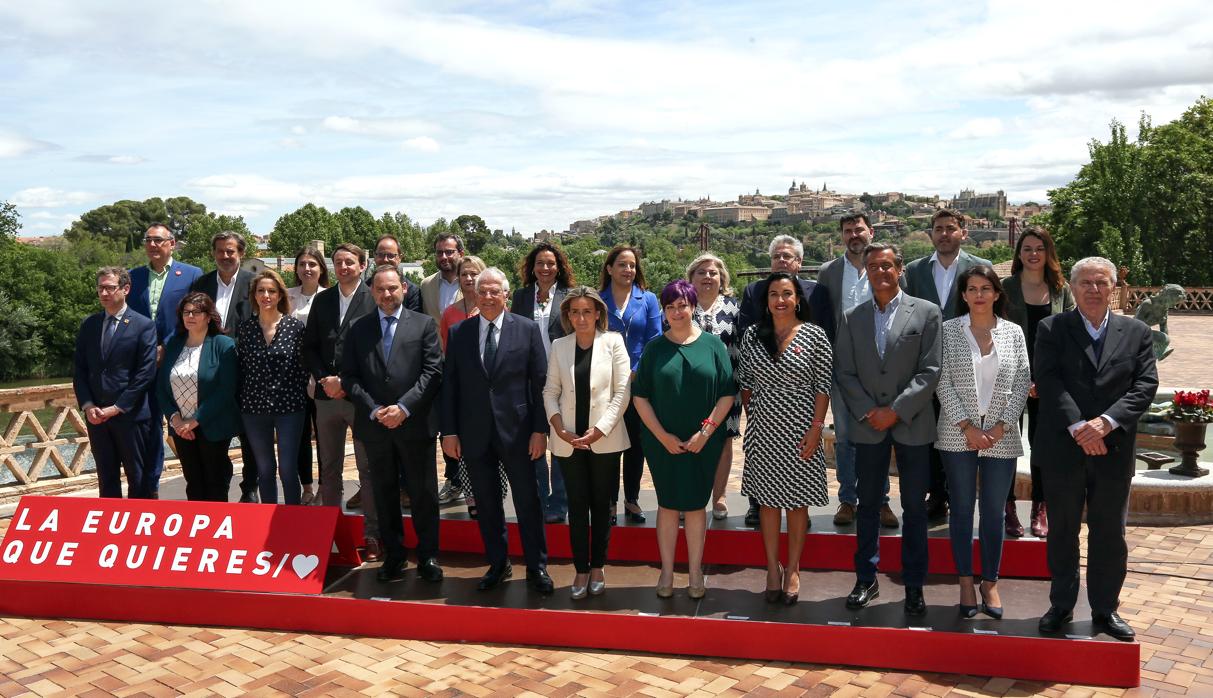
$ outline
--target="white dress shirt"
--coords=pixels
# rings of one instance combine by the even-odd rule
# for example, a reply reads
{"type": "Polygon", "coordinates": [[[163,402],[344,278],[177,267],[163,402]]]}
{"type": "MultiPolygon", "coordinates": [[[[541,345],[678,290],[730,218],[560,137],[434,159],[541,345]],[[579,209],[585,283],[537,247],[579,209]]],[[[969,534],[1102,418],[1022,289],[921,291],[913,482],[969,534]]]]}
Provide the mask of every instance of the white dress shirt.
{"type": "MultiPolygon", "coordinates": [[[[479,321],[479,349],[482,365],[484,361],[484,353],[488,332],[488,327],[490,323],[482,314],[478,315],[479,321]]],[[[498,351],[500,350],[501,332],[503,324],[504,311],[491,322],[496,328],[496,335],[498,347],[498,351]]]]}
{"type": "Polygon", "coordinates": [[[551,344],[551,340],[549,336],[549,328],[550,317],[554,303],[552,298],[555,294],[555,286],[549,289],[547,302],[541,307],[539,300],[539,292],[538,285],[536,285],[535,292],[533,319],[539,326],[546,356],[550,354],[551,344]]]}
{"type": "Polygon", "coordinates": [[[938,258],[937,252],[930,257],[932,273],[939,303],[941,309],[948,304],[949,293],[952,289],[956,276],[958,267],[957,263],[959,254],[952,262],[950,266],[944,267],[938,258]]]}
{"type": "Polygon", "coordinates": [[[343,324],[345,315],[352,300],[353,295],[357,292],[357,286],[347,297],[339,286],[338,290],[339,294],[339,325],[343,324]]]}
{"type": "Polygon", "coordinates": [[[232,298],[234,294],[234,286],[239,272],[233,274],[230,283],[224,284],[221,274],[216,273],[216,288],[215,307],[219,314],[221,319],[220,325],[226,328],[228,313],[232,298]]]}
{"type": "MultiPolygon", "coordinates": [[[[391,316],[395,318],[393,333],[393,342],[395,334],[399,333],[400,329],[400,322],[403,306],[399,306],[391,316]]],[[[381,333],[385,328],[384,318],[388,316],[380,307],[376,311],[381,333]]],[[[378,417],[379,411],[385,407],[381,405],[375,407],[372,411],[369,416],[372,421],[378,421],[378,417]]],[[[397,405],[404,413],[406,417],[411,416],[409,411],[402,402],[398,402],[397,405]]],[[[388,358],[385,357],[385,364],[388,358]]],[[[344,315],[344,309],[341,314],[344,315]]]]}
{"type": "Polygon", "coordinates": [[[841,291],[841,311],[844,312],[866,301],[871,298],[871,288],[867,280],[866,268],[857,268],[844,256],[842,262],[843,269],[841,291]]]}
{"type": "Polygon", "coordinates": [[[439,301],[440,305],[439,316],[443,312],[453,303],[455,296],[460,291],[460,286],[458,277],[453,281],[448,281],[440,274],[438,278],[439,288],[439,301]]]}
{"type": "MultiPolygon", "coordinates": [[[[989,354],[982,354],[981,348],[972,331],[971,324],[971,314],[962,315],[965,334],[971,350],[974,370],[974,384],[977,392],[979,417],[984,417],[987,413],[992,399],[994,387],[999,369],[999,360],[996,346],[992,346],[989,354]]],[[[1006,321],[996,318],[995,328],[999,324],[1006,321]]]]}

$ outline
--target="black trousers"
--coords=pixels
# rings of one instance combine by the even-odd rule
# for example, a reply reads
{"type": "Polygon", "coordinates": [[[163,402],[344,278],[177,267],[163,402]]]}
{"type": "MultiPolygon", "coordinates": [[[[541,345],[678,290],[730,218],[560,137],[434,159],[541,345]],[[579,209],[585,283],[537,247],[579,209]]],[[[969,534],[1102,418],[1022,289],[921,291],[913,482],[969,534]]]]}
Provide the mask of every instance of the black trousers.
{"type": "MultiPolygon", "coordinates": [[[[929,448],[929,468],[930,478],[928,492],[928,496],[931,501],[948,501],[948,496],[946,472],[938,450],[934,448],[929,448]]],[[[932,404],[937,424],[941,411],[941,407],[937,397],[932,395],[932,404]]]]}
{"type": "Polygon", "coordinates": [[[439,546],[439,512],[437,488],[436,449],[433,439],[408,439],[394,433],[388,439],[363,441],[370,466],[374,506],[378,518],[379,534],[386,564],[403,561],[406,557],[403,534],[403,519],[400,508],[401,481],[412,500],[411,513],[413,527],[418,539],[416,552],[418,562],[437,557],[439,546]]]}
{"type": "Polygon", "coordinates": [[[577,573],[588,573],[591,568],[601,568],[605,565],[611,530],[610,519],[614,497],[620,476],[620,452],[608,453],[595,453],[589,450],[575,449],[571,456],[559,458],[559,462],[568,496],[569,533],[574,565],[577,573]]]}
{"type": "MultiPolygon", "coordinates": [[[[622,478],[625,502],[634,503],[638,501],[644,466],[644,455],[641,443],[642,422],[633,404],[630,400],[624,415],[624,425],[631,444],[623,453],[622,478]]],[[[611,501],[618,501],[618,484],[611,501]]]]}
{"type": "Polygon", "coordinates": [[[196,431],[194,440],[187,440],[179,437],[170,429],[185,480],[187,501],[227,502],[230,485],[233,474],[233,465],[228,453],[230,440],[214,441],[205,440],[200,433],[196,431]]]}
{"type": "Polygon", "coordinates": [[[242,494],[258,493],[258,469],[255,456],[249,440],[245,434],[241,433],[237,437],[241,452],[242,468],[241,474],[242,478],[239,486],[242,494]]]}
{"type": "Polygon", "coordinates": [[[313,436],[315,432],[316,412],[315,401],[311,398],[306,399],[305,419],[300,441],[298,456],[298,474],[301,485],[313,485],[313,436]]]}
{"type": "Polygon", "coordinates": [[[463,458],[478,508],[477,522],[485,548],[486,558],[490,565],[504,564],[508,558],[508,543],[499,470],[499,466],[504,466],[512,497],[528,570],[546,569],[547,551],[542,510],[533,462],[524,448],[507,449],[494,437],[488,450],[474,458],[463,458]]]}
{"type": "Polygon", "coordinates": [[[1106,457],[1072,456],[1068,453],[1057,456],[1043,472],[1050,528],[1047,540],[1047,557],[1052,579],[1050,597],[1052,606],[1071,610],[1076,604],[1079,587],[1079,536],[1085,504],[1088,529],[1087,597],[1093,613],[1106,614],[1118,610],[1120,591],[1126,575],[1127,549],[1125,534],[1130,486],[1133,472],[1131,461],[1127,467],[1106,457]]]}
{"type": "MultiPolygon", "coordinates": [[[[1040,464],[1043,459],[1043,454],[1039,455],[1033,448],[1030,455],[1031,495],[1031,500],[1034,504],[1044,502],[1044,491],[1043,478],[1040,464]]],[[[1027,435],[1030,449],[1034,446],[1036,429],[1038,421],[1039,398],[1028,397],[1026,404],[1027,435]]],[[[1016,500],[1014,484],[1012,487],[1007,501],[1013,504],[1016,500]]]]}

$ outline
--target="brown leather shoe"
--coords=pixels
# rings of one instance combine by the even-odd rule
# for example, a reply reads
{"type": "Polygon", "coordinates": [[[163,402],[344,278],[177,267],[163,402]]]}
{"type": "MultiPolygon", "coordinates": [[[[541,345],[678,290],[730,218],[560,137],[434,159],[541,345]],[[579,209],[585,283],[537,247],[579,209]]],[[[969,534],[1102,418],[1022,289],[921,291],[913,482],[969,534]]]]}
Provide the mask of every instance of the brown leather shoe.
{"type": "Polygon", "coordinates": [[[1022,537],[1024,533],[1024,528],[1018,517],[1015,504],[1012,502],[1007,502],[1005,509],[1005,532],[1007,537],[1016,538],[1022,537]]]}
{"type": "Polygon", "coordinates": [[[400,496],[400,505],[403,509],[407,509],[411,508],[411,500],[409,496],[405,491],[401,491],[400,496]]]}
{"type": "Polygon", "coordinates": [[[887,503],[882,506],[880,512],[880,523],[882,528],[898,528],[900,525],[899,519],[887,503]]]}
{"type": "Polygon", "coordinates": [[[382,550],[379,541],[375,538],[366,538],[364,550],[361,556],[364,561],[371,562],[381,561],[382,557],[382,550]]]}
{"type": "Polygon", "coordinates": [[[844,526],[852,524],[854,520],[856,510],[855,505],[847,502],[841,502],[839,505],[833,518],[833,522],[835,526],[844,526]]]}
{"type": "Polygon", "coordinates": [[[1030,527],[1032,535],[1038,538],[1046,538],[1048,533],[1048,522],[1046,506],[1044,502],[1037,502],[1032,504],[1030,527]]]}
{"type": "Polygon", "coordinates": [[[360,488],[355,494],[348,499],[346,503],[346,508],[351,509],[359,509],[362,505],[360,488]]]}

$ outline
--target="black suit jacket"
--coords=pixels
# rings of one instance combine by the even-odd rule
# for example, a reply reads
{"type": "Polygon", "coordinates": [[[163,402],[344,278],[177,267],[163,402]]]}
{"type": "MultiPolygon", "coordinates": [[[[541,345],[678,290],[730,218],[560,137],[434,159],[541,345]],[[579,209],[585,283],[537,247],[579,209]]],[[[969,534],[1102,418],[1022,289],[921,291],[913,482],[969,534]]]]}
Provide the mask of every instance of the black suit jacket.
{"type": "MultiPolygon", "coordinates": [[[[224,334],[234,337],[236,330],[243,321],[254,314],[254,310],[250,295],[250,287],[254,274],[241,268],[235,277],[233,291],[226,319],[223,328],[224,334]]],[[[201,276],[190,286],[190,291],[206,293],[213,301],[217,298],[218,286],[218,271],[214,270],[201,276]]]]}
{"type": "Polygon", "coordinates": [[[511,455],[526,454],[532,433],[547,434],[549,428],[542,397],[542,390],[546,382],[547,363],[539,328],[533,320],[505,312],[494,365],[486,370],[481,361],[479,343],[480,316],[470,318],[452,328],[447,348],[441,405],[441,430],[444,435],[459,436],[463,457],[469,459],[476,458],[488,451],[494,435],[511,455]]]}
{"type": "Polygon", "coordinates": [[[1137,422],[1150,406],[1158,386],[1158,380],[1151,329],[1138,320],[1112,313],[1109,318],[1100,360],[1096,363],[1094,348],[1079,311],[1073,310],[1045,318],[1038,324],[1035,351],[1035,378],[1039,401],[1039,421],[1034,449],[1049,455],[1042,461],[1045,468],[1081,467],[1085,456],[1069,433],[1068,426],[1106,414],[1120,425],[1104,439],[1109,453],[1100,457],[1122,473],[1131,473],[1134,466],[1137,422]]]}
{"type": "MultiPolygon", "coordinates": [[[[342,358],[349,331],[356,322],[368,314],[374,313],[376,307],[369,289],[363,284],[359,284],[352,297],[344,319],[339,322],[340,306],[340,286],[333,286],[318,293],[309,312],[302,348],[304,366],[311,376],[318,382],[323,378],[340,374],[343,366],[342,358]]],[[[330,399],[318,385],[314,399],[321,400],[330,399]]]]}
{"type": "Polygon", "coordinates": [[[122,412],[112,419],[119,421],[139,421],[149,419],[148,396],[157,368],[156,359],[158,342],[156,325],[148,318],[135,312],[128,307],[116,329],[105,354],[100,351],[101,335],[106,316],[104,311],[88,316],[82,323],[77,336],[74,357],[73,388],[81,409],[90,404],[99,407],[117,406],[122,412]]]}
{"type": "MultiPolygon", "coordinates": [[[[548,332],[549,341],[553,341],[566,335],[561,319],[560,306],[567,290],[565,287],[555,286],[551,292],[551,311],[549,315],[548,332]]],[[[533,319],[535,307],[535,286],[525,286],[515,291],[509,311],[525,318],[533,319]]]]}
{"type": "Polygon", "coordinates": [[[365,314],[350,327],[342,353],[341,382],[355,408],[354,436],[362,441],[387,440],[398,430],[403,438],[421,440],[433,439],[437,433],[437,418],[431,407],[439,393],[442,377],[442,353],[439,346],[436,323],[427,315],[403,309],[395,330],[390,356],[384,357],[382,346],[382,330],[378,311],[365,314]],[[396,430],[390,430],[369,418],[375,407],[385,407],[400,403],[410,415],[396,430]]]}
{"type": "MultiPolygon", "coordinates": [[[[823,284],[798,277],[804,297],[808,299],[810,310],[810,322],[822,328],[826,333],[832,344],[835,340],[836,328],[833,305],[828,288],[823,284]]],[[[738,330],[737,337],[744,337],[745,329],[759,321],[766,301],[767,278],[749,284],[744,291],[737,323],[738,330]]]]}

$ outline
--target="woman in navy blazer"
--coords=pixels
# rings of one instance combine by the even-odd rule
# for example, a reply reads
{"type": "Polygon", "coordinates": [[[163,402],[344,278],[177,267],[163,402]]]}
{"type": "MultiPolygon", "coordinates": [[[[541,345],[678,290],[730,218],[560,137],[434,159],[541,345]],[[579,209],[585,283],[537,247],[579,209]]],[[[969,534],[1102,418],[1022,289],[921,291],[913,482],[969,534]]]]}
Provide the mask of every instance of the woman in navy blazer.
{"type": "MultiPolygon", "coordinates": [[[[639,252],[630,245],[618,245],[606,257],[600,276],[600,295],[608,310],[608,329],[622,334],[630,360],[633,377],[646,343],[661,334],[662,310],[656,296],[647,290],[642,270],[639,264],[639,252]]],[[[624,420],[631,446],[623,453],[623,479],[626,521],[642,525],[646,520],[637,502],[643,473],[644,458],[640,437],[641,421],[630,401],[624,420]]]]}
{"type": "Polygon", "coordinates": [[[156,383],[159,401],[169,419],[170,432],[186,481],[187,500],[227,502],[233,466],[228,454],[231,439],[240,431],[239,412],[236,397],[238,374],[238,362],[234,340],[223,334],[220,317],[210,297],[206,293],[192,292],[184,297],[177,309],[176,331],[165,347],[164,359],[159,368],[156,383]]]}

